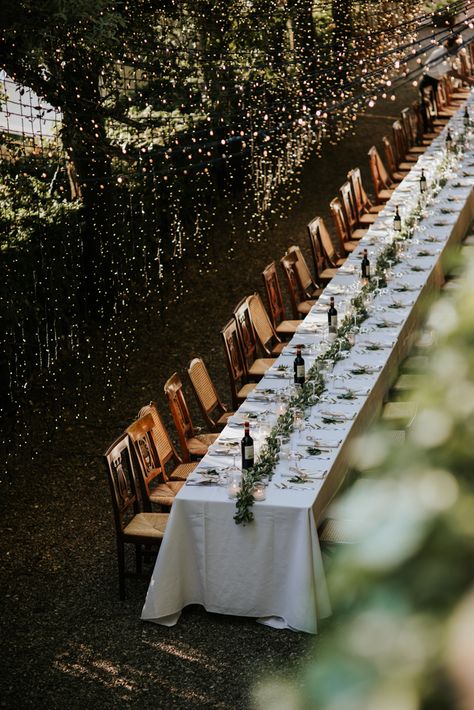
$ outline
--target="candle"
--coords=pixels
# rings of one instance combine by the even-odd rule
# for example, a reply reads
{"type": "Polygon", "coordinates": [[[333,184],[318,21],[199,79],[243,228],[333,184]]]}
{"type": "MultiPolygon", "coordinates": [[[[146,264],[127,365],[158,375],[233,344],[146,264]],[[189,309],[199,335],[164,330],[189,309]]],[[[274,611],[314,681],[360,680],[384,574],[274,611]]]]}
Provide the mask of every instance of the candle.
{"type": "Polygon", "coordinates": [[[253,499],[256,501],[261,501],[265,500],[266,496],[265,485],[262,483],[255,483],[253,489],[253,499]]]}

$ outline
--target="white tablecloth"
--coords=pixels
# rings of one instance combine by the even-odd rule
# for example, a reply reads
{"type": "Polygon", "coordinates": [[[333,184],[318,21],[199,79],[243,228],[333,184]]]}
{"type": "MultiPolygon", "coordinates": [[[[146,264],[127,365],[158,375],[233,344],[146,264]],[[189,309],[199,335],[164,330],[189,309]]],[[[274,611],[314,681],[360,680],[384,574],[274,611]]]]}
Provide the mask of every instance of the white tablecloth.
{"type": "MultiPolygon", "coordinates": [[[[462,164],[458,163],[415,231],[414,238],[406,242],[401,262],[395,265],[390,283],[374,300],[368,318],[347,358],[338,362],[328,380],[327,392],[321,401],[310,409],[302,430],[293,432],[290,449],[303,457],[298,465],[310,478],[305,484],[290,484],[289,458],[281,458],[266,492],[266,500],[253,504],[254,521],[244,526],[234,523],[235,501],[228,499],[226,487],[185,485],[173,503],[170,518],[142,611],[142,619],[168,625],[175,624],[186,604],[201,604],[210,612],[253,617],[271,625],[316,633],[318,619],[330,615],[330,605],[316,527],[347,473],[350,440],[365,430],[381,409],[383,398],[396,375],[398,364],[411,348],[426,298],[443,283],[442,256],[449,244],[461,241],[474,217],[474,145],[468,145],[462,164]],[[307,446],[320,447],[321,455],[309,456],[307,446]],[[355,399],[344,399],[350,390],[355,399]],[[324,418],[338,420],[326,425],[324,418]],[[367,349],[375,344],[379,350],[367,349]]],[[[368,248],[372,267],[390,239],[395,205],[399,205],[402,217],[408,215],[419,199],[419,176],[423,167],[429,184],[446,156],[443,133],[435,140],[397,190],[357,248],[325,290],[277,362],[258,385],[253,396],[242,405],[232,424],[226,428],[194,473],[191,482],[200,480],[207,467],[223,468],[233,462],[224,450],[235,451],[240,461],[238,445],[242,434],[240,422],[250,416],[251,425],[258,415],[258,426],[275,424],[278,414],[278,391],[290,384],[296,343],[305,343],[304,358],[308,369],[325,344],[322,337],[330,295],[334,295],[341,320],[351,299],[360,287],[359,274],[363,248],[368,248]],[[288,364],[290,378],[283,377],[276,367],[288,364]]],[[[462,108],[449,123],[454,137],[463,132],[462,108]]]]}

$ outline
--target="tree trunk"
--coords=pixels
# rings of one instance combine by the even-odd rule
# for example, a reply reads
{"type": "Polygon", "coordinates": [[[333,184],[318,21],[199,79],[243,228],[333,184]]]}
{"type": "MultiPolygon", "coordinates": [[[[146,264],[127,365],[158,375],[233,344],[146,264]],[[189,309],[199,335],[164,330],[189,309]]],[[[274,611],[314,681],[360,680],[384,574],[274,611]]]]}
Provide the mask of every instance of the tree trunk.
{"type": "Polygon", "coordinates": [[[76,57],[65,65],[65,80],[66,96],[62,107],[63,113],[62,140],[69,159],[72,164],[80,196],[83,203],[84,224],[82,273],[83,299],[85,313],[94,317],[106,315],[106,304],[110,302],[108,268],[110,251],[113,246],[113,236],[111,232],[110,218],[113,199],[113,187],[111,181],[111,162],[105,128],[105,121],[100,108],[101,99],[99,88],[100,65],[89,58],[87,62],[76,57]]]}

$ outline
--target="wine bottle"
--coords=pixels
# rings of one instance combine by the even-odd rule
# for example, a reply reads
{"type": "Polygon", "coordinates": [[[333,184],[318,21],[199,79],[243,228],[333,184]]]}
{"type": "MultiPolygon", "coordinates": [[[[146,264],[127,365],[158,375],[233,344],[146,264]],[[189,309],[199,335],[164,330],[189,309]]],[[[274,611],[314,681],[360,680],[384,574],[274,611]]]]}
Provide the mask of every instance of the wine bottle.
{"type": "Polygon", "coordinates": [[[424,174],[424,169],[422,169],[420,178],[419,182],[420,188],[420,193],[423,194],[426,192],[427,188],[427,182],[426,178],[424,174]]]}
{"type": "Polygon", "coordinates": [[[241,441],[242,466],[242,470],[248,470],[254,467],[254,444],[253,439],[250,435],[249,426],[249,422],[244,422],[244,435],[241,441]]]}
{"type": "Polygon", "coordinates": [[[401,232],[401,218],[399,212],[399,208],[400,207],[396,206],[396,211],[393,222],[393,230],[396,232],[401,232]]]}
{"type": "Polygon", "coordinates": [[[469,112],[467,106],[465,108],[463,120],[465,129],[470,127],[470,117],[469,112]]]}
{"type": "Polygon", "coordinates": [[[294,360],[294,383],[300,385],[304,384],[305,380],[305,362],[301,354],[301,345],[296,345],[296,356],[294,360]]]}
{"type": "Polygon", "coordinates": [[[364,249],[363,253],[363,257],[361,263],[361,274],[363,279],[370,279],[371,274],[370,273],[370,262],[368,258],[368,250],[364,249]]]}
{"type": "Polygon", "coordinates": [[[453,146],[453,141],[450,130],[448,127],[445,143],[446,147],[446,149],[449,153],[452,150],[453,146]]]}
{"type": "Polygon", "coordinates": [[[338,315],[334,303],[334,297],[330,297],[330,305],[328,311],[328,319],[329,333],[335,335],[337,331],[337,319],[338,315]]]}

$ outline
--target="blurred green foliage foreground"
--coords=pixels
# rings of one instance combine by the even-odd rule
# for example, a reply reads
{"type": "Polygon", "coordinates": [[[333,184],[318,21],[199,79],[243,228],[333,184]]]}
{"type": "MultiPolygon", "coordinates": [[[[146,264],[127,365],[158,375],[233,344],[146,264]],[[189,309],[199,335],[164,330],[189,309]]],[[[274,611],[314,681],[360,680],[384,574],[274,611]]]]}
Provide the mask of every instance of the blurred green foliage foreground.
{"type": "Polygon", "coordinates": [[[474,708],[474,263],[474,248],[469,248],[458,290],[442,295],[429,312],[428,327],[434,332],[434,343],[416,395],[419,409],[404,446],[391,447],[385,432],[377,428],[354,444],[353,463],[363,476],[343,497],[344,512],[360,522],[362,537],[357,544],[341,546],[330,562],[328,575],[335,614],[328,627],[316,641],[312,660],[292,683],[276,678],[254,689],[255,704],[261,710],[302,710],[309,707],[321,710],[403,710],[460,708],[470,710],[474,708]]]}

